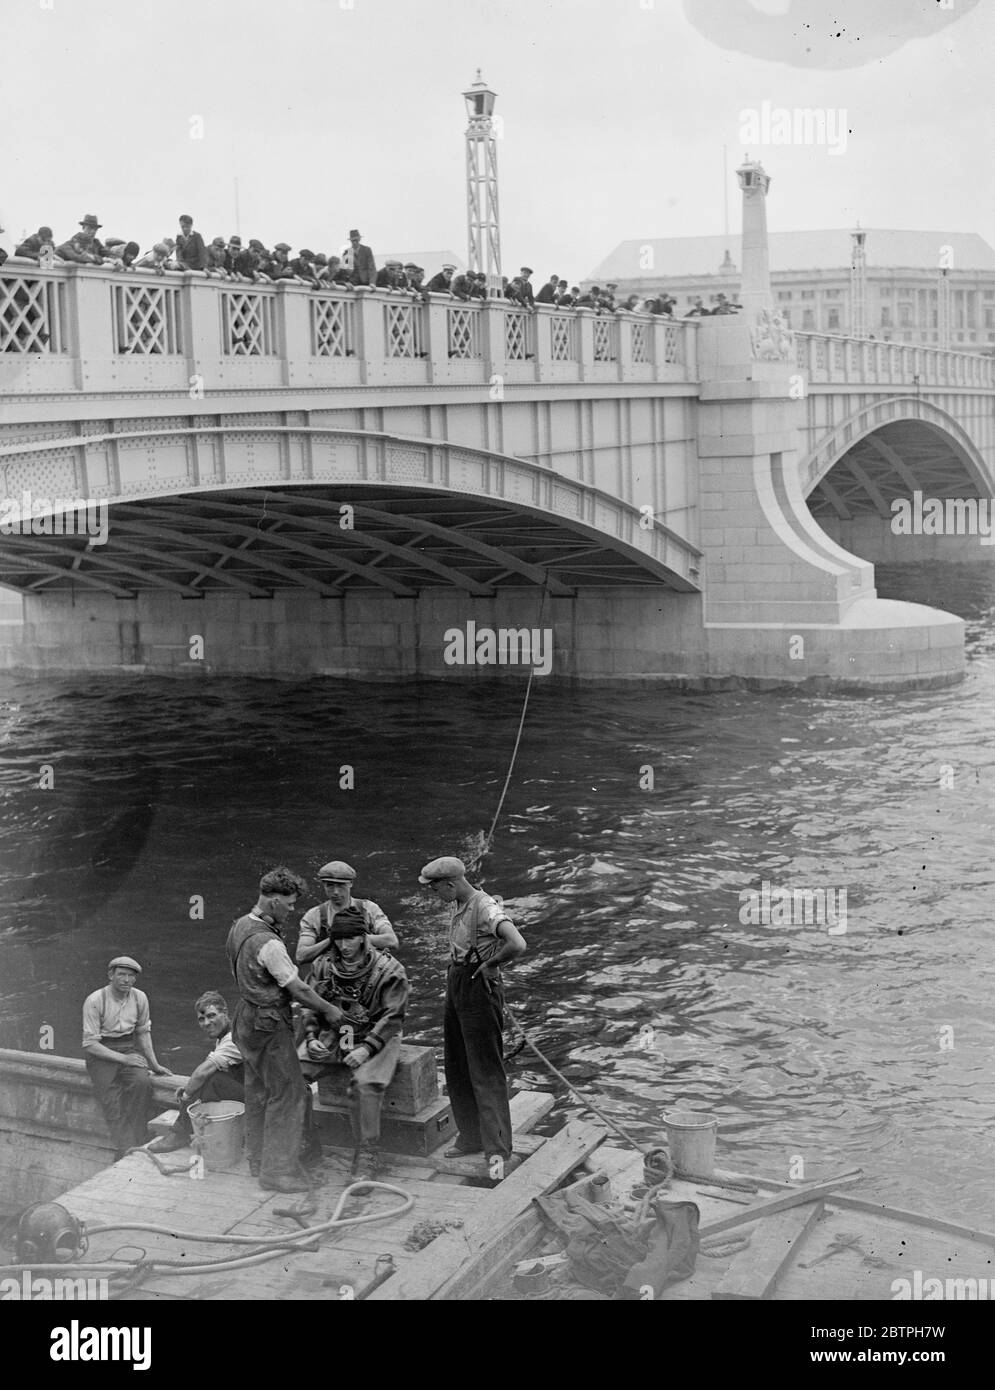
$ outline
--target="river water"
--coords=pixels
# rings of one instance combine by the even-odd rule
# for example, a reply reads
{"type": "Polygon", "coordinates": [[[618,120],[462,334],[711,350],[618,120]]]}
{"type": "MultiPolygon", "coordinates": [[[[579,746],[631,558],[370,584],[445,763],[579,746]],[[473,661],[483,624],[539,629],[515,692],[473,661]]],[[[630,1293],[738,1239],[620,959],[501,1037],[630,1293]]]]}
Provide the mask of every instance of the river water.
{"type": "MultiPolygon", "coordinates": [[[[528,937],[529,954],[508,976],[508,1001],[540,1046],[580,1087],[642,1138],[657,1135],[664,1111],[691,1106],[719,1117],[719,1162],[783,1178],[863,1167],[861,1194],[991,1229],[995,1224],[995,1188],[989,1178],[995,1099],[993,1076],[992,822],[995,575],[988,565],[878,567],[879,594],[930,602],[969,619],[967,682],[941,691],[854,698],[738,693],[700,695],[556,688],[536,681],[519,760],[482,882],[502,897],[528,937]],[[847,890],[847,927],[742,925],[739,892],[767,881],[775,887],[847,890]]],[[[95,678],[0,681],[0,1045],[36,1050],[47,1026],[56,1053],[79,1055],[81,999],[104,981],[108,957],[126,951],[142,961],[160,1061],[190,1071],[204,1052],[190,1005],[204,988],[231,989],[222,946],[231,919],[251,906],[259,872],[282,861],[309,877],[328,858],[346,858],[360,870],[357,893],[377,899],[395,922],[414,991],[408,1034],[439,1042],[446,933],[440,909],[416,881],[421,863],[444,852],[472,856],[495,811],[517,728],[523,685],[352,685],[346,682],[95,678]],[[339,787],[344,765],[354,768],[354,789],[339,787]],[[55,785],[39,789],[42,765],[51,767],[55,785]]],[[[555,1090],[559,1117],[583,1111],[524,1051],[510,1064],[515,1080],[555,1090]]]]}

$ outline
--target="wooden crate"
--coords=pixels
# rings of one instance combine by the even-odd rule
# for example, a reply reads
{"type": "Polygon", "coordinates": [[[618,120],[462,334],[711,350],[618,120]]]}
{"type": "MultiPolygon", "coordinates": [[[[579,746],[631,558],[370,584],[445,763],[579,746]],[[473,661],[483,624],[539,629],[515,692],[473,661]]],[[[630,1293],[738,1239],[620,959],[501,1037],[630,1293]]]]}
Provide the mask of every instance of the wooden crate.
{"type": "MultiPolygon", "coordinates": [[[[416,1116],[439,1097],[435,1048],[402,1044],[400,1058],[393,1078],[384,1095],[384,1111],[409,1116],[416,1116]]],[[[318,1097],[321,1104],[333,1107],[344,1106],[347,1102],[347,1091],[352,1072],[343,1064],[326,1067],[318,1074],[318,1097]]]]}
{"type": "MultiPolygon", "coordinates": [[[[449,1101],[439,1097],[415,1115],[404,1115],[384,1109],[381,1116],[381,1145],[385,1151],[420,1156],[430,1155],[445,1142],[455,1138],[456,1130],[449,1101]]],[[[322,1103],[315,1107],[314,1118],[324,1143],[337,1148],[350,1149],[354,1142],[349,1106],[327,1107],[322,1103]]]]}

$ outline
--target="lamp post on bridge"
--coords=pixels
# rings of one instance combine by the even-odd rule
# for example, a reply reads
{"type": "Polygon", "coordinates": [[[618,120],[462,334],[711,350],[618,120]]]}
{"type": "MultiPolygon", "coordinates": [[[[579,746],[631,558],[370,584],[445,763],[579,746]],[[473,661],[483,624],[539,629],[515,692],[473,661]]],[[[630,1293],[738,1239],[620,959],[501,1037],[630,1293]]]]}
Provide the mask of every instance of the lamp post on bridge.
{"type": "Polygon", "coordinates": [[[868,337],[867,316],[866,255],[865,245],[866,231],[859,228],[859,222],[857,227],[851,234],[852,247],[850,285],[850,335],[855,338],[862,339],[868,337]]]}
{"type": "Polygon", "coordinates": [[[478,68],[476,80],[463,95],[467,105],[469,124],[465,133],[466,153],[468,255],[468,269],[485,272],[489,298],[502,297],[496,134],[494,128],[493,115],[496,93],[489,89],[478,68]]]}

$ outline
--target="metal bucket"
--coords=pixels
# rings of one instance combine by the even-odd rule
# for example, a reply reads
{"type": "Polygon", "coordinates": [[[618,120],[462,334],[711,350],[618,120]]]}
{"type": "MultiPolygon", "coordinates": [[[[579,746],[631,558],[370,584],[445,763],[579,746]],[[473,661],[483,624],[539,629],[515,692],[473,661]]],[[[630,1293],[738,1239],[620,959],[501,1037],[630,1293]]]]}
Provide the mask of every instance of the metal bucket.
{"type": "Polygon", "coordinates": [[[194,1143],[207,1169],[214,1171],[230,1171],[238,1166],[242,1158],[244,1131],[244,1103],[235,1101],[196,1102],[190,1105],[188,1112],[193,1128],[194,1143]]]}
{"type": "Polygon", "coordinates": [[[693,1112],[672,1112],[664,1117],[670,1153],[676,1174],[693,1177],[710,1177],[714,1175],[715,1144],[718,1121],[710,1116],[693,1112]]]}

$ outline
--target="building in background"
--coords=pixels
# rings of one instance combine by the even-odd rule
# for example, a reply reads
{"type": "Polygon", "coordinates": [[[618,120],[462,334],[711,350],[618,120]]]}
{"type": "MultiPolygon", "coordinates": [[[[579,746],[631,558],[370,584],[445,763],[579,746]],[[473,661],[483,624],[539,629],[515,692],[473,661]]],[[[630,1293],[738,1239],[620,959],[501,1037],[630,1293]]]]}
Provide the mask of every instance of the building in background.
{"type": "MultiPolygon", "coordinates": [[[[986,352],[995,349],[995,251],[980,235],[968,233],[861,229],[864,235],[867,334],[886,341],[940,345],[942,276],[949,294],[949,347],[986,352]]],[[[617,282],[616,302],[632,294],[644,296],[665,290],[678,300],[677,317],[683,317],[699,295],[710,308],[720,292],[732,299],[740,292],[742,252],[739,236],[624,240],[587,278],[584,285],[617,282]]],[[[776,302],[791,328],[805,332],[852,334],[854,318],[851,296],[853,241],[850,229],[769,233],[770,278],[776,302]]]]}

